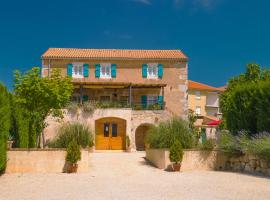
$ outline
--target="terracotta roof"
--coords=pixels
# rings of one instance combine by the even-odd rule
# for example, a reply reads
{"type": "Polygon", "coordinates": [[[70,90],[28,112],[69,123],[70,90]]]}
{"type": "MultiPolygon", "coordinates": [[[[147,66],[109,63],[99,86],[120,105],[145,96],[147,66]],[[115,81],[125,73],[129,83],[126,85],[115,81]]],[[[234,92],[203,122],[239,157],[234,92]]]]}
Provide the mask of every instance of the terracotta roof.
{"type": "Polygon", "coordinates": [[[203,90],[212,91],[223,91],[222,89],[214,87],[201,83],[190,80],[188,80],[188,88],[191,89],[203,90]]]}
{"type": "Polygon", "coordinates": [[[187,61],[187,57],[182,51],[178,50],[138,50],[116,49],[87,49],[67,48],[50,48],[40,57],[43,59],[99,59],[133,59],[137,60],[150,59],[172,59],[184,61],[187,61]]]}

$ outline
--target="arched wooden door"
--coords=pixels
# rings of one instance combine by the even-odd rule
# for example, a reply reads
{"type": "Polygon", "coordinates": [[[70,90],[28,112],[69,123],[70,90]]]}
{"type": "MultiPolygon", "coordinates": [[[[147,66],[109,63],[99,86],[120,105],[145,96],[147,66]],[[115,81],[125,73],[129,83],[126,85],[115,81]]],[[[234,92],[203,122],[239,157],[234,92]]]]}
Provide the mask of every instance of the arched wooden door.
{"type": "Polygon", "coordinates": [[[95,125],[95,130],[96,134],[95,141],[95,148],[98,150],[122,150],[126,149],[125,139],[126,135],[126,120],[118,118],[110,117],[106,118],[102,118],[98,120],[96,120],[95,125]]]}

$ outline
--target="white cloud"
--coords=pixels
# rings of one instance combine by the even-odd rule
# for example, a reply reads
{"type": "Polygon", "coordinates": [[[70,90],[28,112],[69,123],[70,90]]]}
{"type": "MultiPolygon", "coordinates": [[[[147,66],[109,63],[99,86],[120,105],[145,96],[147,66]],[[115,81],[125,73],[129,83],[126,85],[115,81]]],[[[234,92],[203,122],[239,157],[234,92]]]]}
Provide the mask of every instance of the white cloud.
{"type": "Polygon", "coordinates": [[[216,7],[221,1],[222,0],[173,0],[174,7],[177,8],[181,8],[185,6],[186,4],[191,7],[192,10],[197,10],[201,9],[210,10],[216,7]]]}
{"type": "Polygon", "coordinates": [[[143,3],[141,4],[151,5],[151,1],[149,0],[133,0],[134,2],[143,3]]]}

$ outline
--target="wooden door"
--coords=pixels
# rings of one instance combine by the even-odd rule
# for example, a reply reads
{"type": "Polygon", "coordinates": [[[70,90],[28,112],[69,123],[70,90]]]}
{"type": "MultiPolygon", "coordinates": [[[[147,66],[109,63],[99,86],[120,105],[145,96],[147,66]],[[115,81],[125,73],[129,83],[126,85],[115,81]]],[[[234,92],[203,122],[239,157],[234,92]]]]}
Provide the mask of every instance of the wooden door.
{"type": "Polygon", "coordinates": [[[126,121],[122,119],[116,118],[103,118],[101,119],[96,121],[96,149],[99,150],[124,150],[125,148],[126,125],[126,121]]]}

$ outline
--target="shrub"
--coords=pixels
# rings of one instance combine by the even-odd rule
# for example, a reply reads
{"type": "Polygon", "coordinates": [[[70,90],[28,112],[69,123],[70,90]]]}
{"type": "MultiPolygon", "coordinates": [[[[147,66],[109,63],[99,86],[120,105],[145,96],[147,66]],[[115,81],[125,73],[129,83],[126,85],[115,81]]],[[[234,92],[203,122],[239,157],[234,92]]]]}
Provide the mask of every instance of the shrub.
{"type": "Polygon", "coordinates": [[[220,138],[219,145],[219,149],[226,153],[230,155],[240,155],[242,154],[242,150],[241,146],[234,136],[228,132],[222,132],[220,138]]]}
{"type": "Polygon", "coordinates": [[[6,153],[7,145],[7,139],[9,134],[10,122],[10,110],[9,95],[7,90],[1,83],[0,85],[0,173],[4,171],[6,166],[7,157],[6,153]]]}
{"type": "Polygon", "coordinates": [[[188,122],[180,118],[174,118],[172,119],[164,122],[158,123],[160,124],[156,127],[154,126],[150,128],[146,137],[146,143],[149,144],[150,148],[158,148],[156,149],[165,148],[170,148],[174,142],[176,140],[180,141],[183,148],[192,148],[194,145],[194,135],[193,135],[191,130],[190,130],[188,122]]]}
{"type": "Polygon", "coordinates": [[[203,150],[213,150],[215,147],[215,140],[211,139],[207,139],[204,144],[201,144],[200,148],[203,150]]]}
{"type": "Polygon", "coordinates": [[[130,147],[130,139],[128,135],[126,137],[126,146],[129,147],[130,147]]]}
{"type": "Polygon", "coordinates": [[[60,128],[58,134],[55,138],[54,140],[49,143],[49,147],[58,148],[66,148],[70,142],[74,139],[78,144],[84,148],[88,147],[92,147],[94,145],[92,132],[91,131],[88,127],[83,125],[79,123],[75,123],[71,124],[67,123],[69,124],[65,124],[61,127],[60,128]]]}
{"type": "Polygon", "coordinates": [[[96,107],[96,105],[94,103],[90,102],[84,102],[82,106],[82,110],[87,113],[91,114],[95,111],[96,107]]]}
{"type": "Polygon", "coordinates": [[[171,162],[178,163],[180,163],[182,161],[183,155],[183,151],[181,143],[180,144],[179,140],[175,140],[173,144],[170,148],[169,158],[171,162]]]}
{"type": "Polygon", "coordinates": [[[262,159],[264,159],[270,161],[270,135],[266,133],[267,134],[260,134],[253,136],[248,146],[248,150],[247,151],[252,154],[257,156],[262,159]]]}
{"type": "Polygon", "coordinates": [[[80,147],[77,143],[75,139],[74,139],[68,144],[67,148],[66,161],[72,164],[76,164],[80,159],[81,161],[81,154],[80,147]]]}
{"type": "Polygon", "coordinates": [[[76,113],[78,111],[79,107],[78,103],[74,102],[71,102],[67,105],[66,109],[70,112],[72,113],[76,113]]]}

